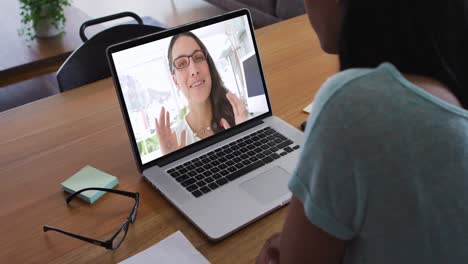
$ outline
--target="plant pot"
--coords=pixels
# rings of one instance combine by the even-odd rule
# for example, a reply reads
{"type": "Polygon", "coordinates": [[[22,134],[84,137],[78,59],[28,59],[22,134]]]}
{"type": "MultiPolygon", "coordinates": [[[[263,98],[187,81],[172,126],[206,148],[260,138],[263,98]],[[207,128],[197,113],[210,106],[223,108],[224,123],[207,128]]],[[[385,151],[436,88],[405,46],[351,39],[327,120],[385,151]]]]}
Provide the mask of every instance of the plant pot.
{"type": "Polygon", "coordinates": [[[36,37],[43,38],[54,37],[58,35],[62,32],[62,29],[60,28],[64,28],[60,25],[59,24],[58,28],[51,24],[50,20],[42,20],[38,22],[36,33],[36,37]]]}

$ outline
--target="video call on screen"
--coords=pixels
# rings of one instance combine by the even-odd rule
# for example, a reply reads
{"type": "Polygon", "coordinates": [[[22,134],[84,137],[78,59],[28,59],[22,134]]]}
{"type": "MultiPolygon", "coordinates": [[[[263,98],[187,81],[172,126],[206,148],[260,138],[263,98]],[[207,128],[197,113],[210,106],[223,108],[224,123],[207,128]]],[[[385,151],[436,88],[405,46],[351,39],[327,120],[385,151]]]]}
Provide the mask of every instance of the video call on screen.
{"type": "MultiPolygon", "coordinates": [[[[170,120],[166,126],[175,136],[177,144],[181,144],[181,130],[186,129],[186,146],[200,140],[197,136],[196,130],[186,121],[186,117],[190,112],[191,108],[204,98],[202,89],[197,95],[199,87],[203,87],[209,91],[207,83],[187,81],[187,88],[184,93],[182,82],[193,75],[184,73],[191,67],[180,69],[171,68],[168,58],[169,43],[173,37],[169,37],[114,53],[112,55],[134,137],[143,165],[168,153],[167,149],[174,148],[174,142],[168,143],[167,137],[158,134],[155,119],[160,119],[161,108],[169,113],[170,120]],[[175,71],[179,71],[176,76],[175,71]]],[[[262,79],[252,37],[246,15],[191,31],[205,45],[207,54],[211,57],[217,72],[226,91],[235,95],[246,113],[246,120],[265,113],[269,111],[262,79]]],[[[203,56],[195,52],[187,64],[198,64],[197,68],[207,64],[203,56]]],[[[185,66],[188,60],[180,62],[177,66],[185,66]]],[[[208,73],[213,76],[212,69],[208,73]]]]}

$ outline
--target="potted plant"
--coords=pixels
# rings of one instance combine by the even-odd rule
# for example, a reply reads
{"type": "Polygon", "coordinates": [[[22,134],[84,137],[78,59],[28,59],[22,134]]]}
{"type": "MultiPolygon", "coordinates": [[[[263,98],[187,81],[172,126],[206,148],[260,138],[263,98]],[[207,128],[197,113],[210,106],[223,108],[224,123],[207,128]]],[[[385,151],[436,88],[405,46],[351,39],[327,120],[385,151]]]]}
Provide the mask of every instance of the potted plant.
{"type": "Polygon", "coordinates": [[[64,7],[71,5],[71,0],[19,0],[21,13],[21,22],[25,27],[20,30],[20,34],[25,35],[31,40],[35,39],[37,37],[49,37],[63,34],[65,26],[66,19],[64,15],[64,7]]]}

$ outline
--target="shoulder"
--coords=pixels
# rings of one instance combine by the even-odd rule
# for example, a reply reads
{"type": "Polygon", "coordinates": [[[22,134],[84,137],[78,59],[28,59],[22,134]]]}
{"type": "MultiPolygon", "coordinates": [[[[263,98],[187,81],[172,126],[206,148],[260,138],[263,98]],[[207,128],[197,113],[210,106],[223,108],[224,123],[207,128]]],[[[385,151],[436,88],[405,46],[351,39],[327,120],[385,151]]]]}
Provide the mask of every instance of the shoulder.
{"type": "Polygon", "coordinates": [[[358,119],[376,107],[380,108],[389,103],[391,96],[400,92],[404,92],[405,89],[398,80],[398,71],[392,64],[385,63],[375,68],[358,68],[342,71],[327,79],[318,92],[314,99],[313,107],[309,119],[314,123],[320,116],[328,116],[330,120],[338,121],[349,122],[353,117],[358,119]]]}
{"type": "Polygon", "coordinates": [[[358,94],[369,87],[373,87],[373,91],[377,87],[386,86],[395,81],[395,74],[396,68],[390,64],[385,63],[376,68],[359,68],[349,69],[338,73],[327,79],[318,92],[314,100],[314,104],[323,105],[327,103],[331,100],[350,99],[345,97],[358,94]]]}

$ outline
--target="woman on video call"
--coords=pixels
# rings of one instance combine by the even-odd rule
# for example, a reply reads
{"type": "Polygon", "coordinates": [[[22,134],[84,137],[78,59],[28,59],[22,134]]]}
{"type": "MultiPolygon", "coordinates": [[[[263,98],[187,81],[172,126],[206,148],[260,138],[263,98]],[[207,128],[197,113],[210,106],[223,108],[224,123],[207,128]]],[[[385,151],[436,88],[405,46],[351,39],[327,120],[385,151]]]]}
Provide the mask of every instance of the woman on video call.
{"type": "Polygon", "coordinates": [[[159,142],[162,155],[172,152],[187,145],[243,122],[247,119],[247,111],[242,101],[234,94],[225,88],[221,78],[216,68],[213,60],[205,46],[197,36],[190,32],[186,32],[173,37],[170,42],[168,52],[168,60],[173,80],[177,88],[182,91],[188,103],[188,112],[180,123],[172,130],[170,126],[170,113],[162,107],[159,117],[155,119],[156,125],[156,131],[159,142]]]}

